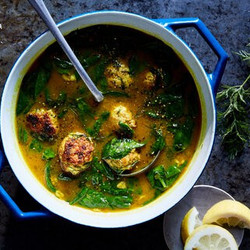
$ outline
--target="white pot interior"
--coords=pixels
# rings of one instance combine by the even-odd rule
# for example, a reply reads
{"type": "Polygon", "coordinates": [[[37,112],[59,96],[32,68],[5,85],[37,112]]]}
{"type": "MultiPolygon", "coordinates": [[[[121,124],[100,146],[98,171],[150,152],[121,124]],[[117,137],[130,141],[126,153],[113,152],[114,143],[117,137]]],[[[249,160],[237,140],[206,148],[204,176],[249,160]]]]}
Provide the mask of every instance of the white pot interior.
{"type": "Polygon", "coordinates": [[[18,91],[23,77],[29,67],[35,60],[54,40],[51,34],[47,32],[42,35],[31,44],[23,53],[19,58],[12,69],[7,80],[2,97],[1,114],[1,129],[4,149],[10,164],[14,172],[18,179],[27,191],[40,203],[54,213],[77,223],[98,227],[103,227],[108,228],[129,226],[149,220],[161,214],[176,204],[179,200],[183,198],[196,182],[203,170],[208,159],[213,144],[215,129],[215,111],[211,89],[205,72],[202,66],[193,53],[178,37],[160,25],[148,19],[132,14],[120,12],[104,12],[82,15],[63,22],[59,26],[61,30],[65,35],[78,28],[82,28],[98,24],[110,24],[124,26],[134,28],[154,36],[165,42],[168,45],[178,54],[194,78],[197,87],[201,102],[202,110],[202,123],[201,134],[197,149],[192,161],[187,171],[176,184],[168,191],[151,203],[143,207],[126,211],[108,213],[98,212],[94,212],[90,210],[70,205],[68,203],[57,198],[39,183],[24,161],[18,147],[15,125],[15,113],[18,91]]]}

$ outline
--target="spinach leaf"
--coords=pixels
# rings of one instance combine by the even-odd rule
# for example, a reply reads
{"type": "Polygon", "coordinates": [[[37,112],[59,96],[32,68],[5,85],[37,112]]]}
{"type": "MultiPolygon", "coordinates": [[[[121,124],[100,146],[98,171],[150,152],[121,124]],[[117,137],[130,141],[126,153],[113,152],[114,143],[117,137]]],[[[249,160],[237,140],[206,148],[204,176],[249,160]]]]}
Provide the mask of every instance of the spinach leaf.
{"type": "Polygon", "coordinates": [[[65,104],[67,100],[67,94],[63,91],[60,92],[57,99],[52,99],[50,95],[49,90],[46,88],[44,92],[45,96],[45,99],[46,105],[47,103],[50,108],[56,108],[65,104]]]}
{"type": "Polygon", "coordinates": [[[45,65],[43,65],[35,71],[31,72],[28,72],[25,76],[22,83],[21,88],[18,99],[17,104],[16,112],[17,114],[18,115],[22,113],[26,114],[30,110],[33,105],[35,100],[41,92],[45,87],[50,77],[50,69],[45,65]]]}
{"type": "Polygon", "coordinates": [[[84,187],[74,200],[69,203],[71,204],[78,203],[82,206],[90,208],[126,208],[130,206],[132,202],[132,197],[130,196],[109,195],[106,195],[102,192],[86,187],[84,187]]]}
{"type": "Polygon", "coordinates": [[[34,103],[34,101],[28,94],[23,91],[23,89],[21,89],[19,95],[17,105],[16,111],[17,115],[21,114],[22,113],[26,114],[30,110],[34,103]]]}
{"type": "Polygon", "coordinates": [[[55,57],[53,60],[55,67],[56,65],[56,70],[57,70],[59,74],[69,74],[74,67],[73,66],[71,62],[55,57]]]}
{"type": "Polygon", "coordinates": [[[51,176],[50,172],[51,170],[51,166],[50,162],[47,162],[45,166],[45,178],[48,189],[52,192],[55,192],[56,190],[56,189],[52,182],[51,181],[51,176]]]}
{"type": "Polygon", "coordinates": [[[77,114],[80,121],[85,125],[86,122],[89,117],[94,118],[94,113],[90,106],[85,102],[84,98],[80,97],[81,98],[77,98],[72,104],[72,107],[77,114]]]}
{"type": "Polygon", "coordinates": [[[119,91],[108,91],[110,90],[102,92],[104,96],[108,96],[121,97],[130,97],[130,95],[128,93],[119,91]]]}
{"type": "Polygon", "coordinates": [[[42,157],[42,159],[47,160],[53,159],[56,155],[56,154],[52,149],[48,148],[44,150],[42,157]]]}
{"type": "Polygon", "coordinates": [[[103,149],[102,154],[102,158],[105,159],[120,159],[124,157],[131,152],[132,149],[143,147],[145,144],[146,143],[140,143],[135,141],[131,139],[120,139],[114,138],[106,144],[103,149]]]}
{"type": "Polygon", "coordinates": [[[104,72],[107,64],[107,60],[105,59],[101,59],[100,61],[89,70],[89,73],[93,82],[97,84],[102,78],[103,80],[104,75],[104,72]]]}
{"type": "Polygon", "coordinates": [[[89,188],[83,188],[76,196],[73,200],[68,203],[71,205],[72,205],[76,203],[77,203],[86,196],[88,189],[89,188]]]}
{"type": "Polygon", "coordinates": [[[163,93],[156,96],[156,97],[153,101],[149,100],[146,104],[149,108],[153,107],[153,109],[145,110],[147,111],[145,113],[149,116],[153,118],[161,119],[169,118],[167,119],[179,118],[183,116],[184,112],[184,100],[182,95],[180,94],[175,94],[163,93]]]}
{"type": "Polygon", "coordinates": [[[111,171],[109,167],[105,167],[107,166],[102,162],[100,160],[99,162],[97,157],[94,157],[93,161],[92,162],[92,169],[96,172],[98,172],[102,174],[110,180],[114,180],[115,178],[115,177],[112,171],[111,171]]]}
{"type": "Polygon", "coordinates": [[[131,191],[125,188],[126,189],[121,189],[117,188],[118,181],[117,183],[117,181],[113,182],[106,181],[104,182],[100,185],[101,192],[102,190],[105,194],[106,193],[113,195],[117,195],[121,196],[125,195],[125,196],[130,194],[131,192],[131,191]]]}
{"type": "Polygon", "coordinates": [[[166,169],[165,169],[163,165],[157,166],[150,170],[148,174],[147,173],[147,177],[152,187],[162,192],[168,188],[176,181],[184,167],[188,164],[187,163],[186,161],[181,165],[179,166],[175,164],[170,166],[166,169]]]}
{"type": "Polygon", "coordinates": [[[107,92],[108,84],[106,77],[102,77],[99,81],[100,88],[103,94],[106,92],[107,92]]]}
{"type": "Polygon", "coordinates": [[[24,144],[26,144],[28,140],[28,133],[21,125],[18,130],[18,137],[20,142],[24,144]]]}
{"type": "Polygon", "coordinates": [[[131,177],[127,179],[126,183],[128,187],[128,190],[132,193],[139,195],[142,194],[142,188],[138,180],[139,179],[135,177],[131,177]]]}
{"type": "Polygon", "coordinates": [[[64,117],[64,116],[68,111],[68,109],[66,108],[61,108],[63,109],[59,110],[59,113],[57,117],[60,119],[64,117]]]}
{"type": "Polygon", "coordinates": [[[108,199],[109,203],[112,208],[127,208],[131,206],[133,200],[131,196],[112,196],[108,197],[108,199]]]}
{"type": "Polygon", "coordinates": [[[85,69],[89,68],[89,67],[94,65],[100,60],[101,56],[100,54],[94,54],[92,55],[88,55],[86,58],[86,55],[83,55],[79,57],[79,59],[82,65],[85,69]]]}
{"type": "Polygon", "coordinates": [[[180,118],[184,113],[184,99],[182,95],[173,95],[169,94],[167,97],[168,100],[167,105],[165,109],[165,113],[166,117],[170,119],[173,118],[180,118]]]}
{"type": "Polygon", "coordinates": [[[30,144],[29,148],[38,152],[42,152],[43,148],[42,144],[41,143],[38,139],[33,139],[30,144]]]}
{"type": "Polygon", "coordinates": [[[86,187],[83,189],[83,193],[85,189],[86,194],[77,202],[82,206],[90,208],[110,208],[110,206],[109,202],[107,198],[102,192],[96,191],[92,189],[86,187]]]}
{"type": "Polygon", "coordinates": [[[34,98],[36,99],[41,92],[45,87],[50,77],[50,72],[42,68],[38,71],[36,81],[32,84],[35,84],[34,98]]]}
{"type": "Polygon", "coordinates": [[[160,85],[163,87],[167,87],[171,84],[172,78],[172,76],[169,70],[160,69],[156,69],[152,68],[153,74],[154,72],[157,76],[157,79],[161,80],[159,81],[161,82],[157,84],[160,85]]]}
{"type": "Polygon", "coordinates": [[[146,65],[145,61],[140,60],[138,57],[133,55],[129,60],[129,68],[130,74],[135,76],[136,75],[140,73],[146,68],[147,64],[146,65]]]}
{"type": "Polygon", "coordinates": [[[188,116],[183,124],[179,123],[172,123],[169,127],[168,125],[168,130],[174,134],[174,138],[173,147],[175,151],[179,152],[183,151],[187,148],[190,143],[194,126],[194,124],[193,120],[189,117],[188,116]]]}
{"type": "Polygon", "coordinates": [[[111,112],[105,111],[105,113],[104,111],[96,121],[93,127],[94,128],[88,128],[86,129],[90,136],[95,137],[99,134],[100,129],[104,122],[106,122],[109,117],[110,113],[111,112]]]}
{"type": "Polygon", "coordinates": [[[166,181],[165,171],[164,166],[160,165],[161,166],[157,166],[150,170],[150,171],[147,175],[147,177],[150,183],[153,188],[158,189],[161,191],[163,191],[168,187],[166,181]]]}
{"type": "Polygon", "coordinates": [[[93,161],[91,163],[91,168],[88,170],[83,172],[80,177],[80,186],[83,187],[87,184],[86,183],[90,184],[93,186],[99,187],[104,181],[104,177],[108,179],[106,180],[114,180],[115,178],[113,172],[100,161],[99,162],[97,157],[94,157],[93,161]]]}
{"type": "Polygon", "coordinates": [[[152,134],[155,138],[155,141],[151,147],[151,155],[155,155],[164,148],[166,144],[165,139],[162,134],[162,130],[160,129],[157,130],[155,126],[154,126],[152,130],[152,134]]]}
{"type": "Polygon", "coordinates": [[[120,137],[125,138],[129,138],[129,139],[133,137],[134,133],[134,130],[128,125],[124,123],[120,122],[119,123],[120,128],[118,132],[118,135],[119,133],[120,137]]]}

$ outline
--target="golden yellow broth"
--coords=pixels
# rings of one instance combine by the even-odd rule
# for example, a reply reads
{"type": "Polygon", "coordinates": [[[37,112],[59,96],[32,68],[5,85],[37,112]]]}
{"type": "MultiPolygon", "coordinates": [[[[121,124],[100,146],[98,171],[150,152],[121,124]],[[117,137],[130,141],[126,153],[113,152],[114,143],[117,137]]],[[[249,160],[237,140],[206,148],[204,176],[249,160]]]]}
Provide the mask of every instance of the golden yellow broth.
{"type": "MultiPolygon", "coordinates": [[[[150,141],[141,150],[141,161],[135,166],[139,168],[147,164],[153,158],[149,158],[148,153],[152,144],[151,125],[155,123],[158,128],[161,128],[166,139],[167,148],[171,148],[173,143],[173,135],[167,131],[167,123],[161,120],[153,119],[143,114],[143,109],[147,95],[142,93],[144,88],[142,81],[143,71],[134,78],[134,82],[132,86],[126,90],[130,97],[118,97],[106,96],[101,103],[97,104],[89,94],[86,101],[93,106],[97,117],[104,111],[110,111],[116,106],[121,104],[131,111],[136,120],[136,127],[133,139],[137,141],[150,141]]],[[[57,176],[62,172],[58,155],[52,161],[51,178],[52,182],[56,189],[55,195],[59,198],[70,202],[82,188],[79,188],[77,179],[69,182],[57,180],[57,176]]],[[[62,119],[58,119],[60,129],[58,137],[52,142],[43,142],[44,148],[48,147],[57,152],[61,142],[70,132],[86,132],[82,124],[73,110],[70,109],[62,119]]],[[[189,163],[194,153],[200,134],[201,118],[199,109],[199,114],[196,119],[194,131],[192,137],[191,143],[185,151],[175,154],[173,158],[169,158],[165,149],[161,154],[154,166],[159,165],[169,166],[175,163],[183,163],[186,159],[189,163]]],[[[46,162],[41,157],[42,153],[39,153],[29,148],[29,145],[33,138],[29,135],[27,143],[19,143],[20,149],[27,164],[35,176],[42,185],[46,186],[45,175],[45,166],[46,162]]],[[[83,83],[81,80],[74,82],[66,82],[56,70],[53,70],[47,86],[52,98],[56,99],[60,92],[64,91],[69,96],[74,96],[76,92],[80,89],[83,83]]],[[[147,201],[153,198],[155,191],[151,186],[144,173],[137,177],[142,190],[142,194],[133,194],[133,202],[130,208],[135,208],[141,206],[147,201]]],[[[101,141],[94,141],[95,145],[95,149],[96,155],[100,156],[103,147],[110,139],[109,135],[113,133],[112,120],[109,116],[109,119],[105,122],[101,128],[100,133],[105,139],[101,141]]],[[[37,99],[31,110],[42,108],[47,108],[45,101],[44,93],[41,93],[37,99]]],[[[20,126],[26,128],[26,115],[22,114],[16,117],[17,130],[20,126]]],[[[180,78],[181,70],[186,71],[183,65],[173,73],[176,81],[180,78]]],[[[143,60],[149,55],[144,55],[142,50],[137,53],[143,60]]],[[[95,119],[89,121],[88,127],[94,125],[95,119]]],[[[111,211],[106,208],[101,211],[111,211]]],[[[201,104],[197,103],[198,107],[201,104]]]]}

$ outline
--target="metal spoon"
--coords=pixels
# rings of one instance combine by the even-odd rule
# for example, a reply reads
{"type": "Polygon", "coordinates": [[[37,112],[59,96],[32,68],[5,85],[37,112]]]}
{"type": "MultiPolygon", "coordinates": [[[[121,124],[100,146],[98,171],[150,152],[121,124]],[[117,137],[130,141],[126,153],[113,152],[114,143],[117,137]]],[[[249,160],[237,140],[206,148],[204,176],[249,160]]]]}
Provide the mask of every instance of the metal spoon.
{"type": "Polygon", "coordinates": [[[104,98],[102,94],[97,88],[87,73],[84,69],[72,50],[62,34],[56,25],[54,21],[44,3],[42,0],[28,0],[29,2],[37,12],[45,23],[63,50],[70,60],[82,79],[85,83],[88,88],[98,102],[101,102],[104,98]]]}

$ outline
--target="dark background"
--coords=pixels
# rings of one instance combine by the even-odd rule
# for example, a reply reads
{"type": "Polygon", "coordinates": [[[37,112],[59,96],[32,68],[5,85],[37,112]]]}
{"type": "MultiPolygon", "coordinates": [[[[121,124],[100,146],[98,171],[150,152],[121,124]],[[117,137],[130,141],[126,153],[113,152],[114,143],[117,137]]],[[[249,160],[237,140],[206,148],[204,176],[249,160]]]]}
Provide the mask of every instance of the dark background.
{"type": "MultiPolygon", "coordinates": [[[[142,15],[149,18],[199,17],[203,21],[230,56],[222,82],[230,85],[242,83],[247,76],[248,69],[233,52],[243,49],[250,40],[250,2],[246,0],[152,0],[105,0],[101,1],[87,0],[46,0],[45,3],[57,22],[81,13],[107,9],[126,11],[142,15]]],[[[0,201],[0,249],[115,249],[167,249],[163,235],[163,215],[153,220],[132,227],[117,229],[98,229],[75,224],[58,217],[53,218],[27,221],[19,221],[12,217],[7,208],[0,201]]],[[[0,0],[0,82],[2,91],[8,72],[22,50],[38,35],[46,29],[46,27],[26,0],[0,0]]],[[[231,194],[234,198],[250,207],[250,182],[249,159],[249,148],[239,157],[235,160],[229,160],[221,145],[221,136],[217,134],[211,156],[206,168],[197,183],[213,185],[223,189],[231,194]]],[[[39,206],[26,192],[18,182],[9,167],[5,166],[0,179],[1,183],[17,202],[23,210],[30,210],[39,206]]],[[[216,58],[194,29],[186,29],[177,32],[194,50],[208,71],[214,68],[216,58]]],[[[250,232],[246,230],[240,250],[250,249],[250,232]]]]}

